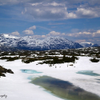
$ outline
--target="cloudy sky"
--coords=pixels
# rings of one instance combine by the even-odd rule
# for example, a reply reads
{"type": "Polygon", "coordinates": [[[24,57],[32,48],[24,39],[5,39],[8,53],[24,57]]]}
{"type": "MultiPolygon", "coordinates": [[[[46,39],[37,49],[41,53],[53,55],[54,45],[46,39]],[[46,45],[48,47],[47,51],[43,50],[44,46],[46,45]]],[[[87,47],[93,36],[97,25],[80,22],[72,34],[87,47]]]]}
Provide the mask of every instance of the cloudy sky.
{"type": "Polygon", "coordinates": [[[0,34],[7,33],[5,34],[10,34],[18,36],[24,36],[29,35],[33,36],[37,38],[43,38],[51,36],[61,36],[65,37],[70,40],[72,40],[78,42],[84,42],[84,41],[97,43],[100,44],[100,0],[0,0],[0,34]]]}

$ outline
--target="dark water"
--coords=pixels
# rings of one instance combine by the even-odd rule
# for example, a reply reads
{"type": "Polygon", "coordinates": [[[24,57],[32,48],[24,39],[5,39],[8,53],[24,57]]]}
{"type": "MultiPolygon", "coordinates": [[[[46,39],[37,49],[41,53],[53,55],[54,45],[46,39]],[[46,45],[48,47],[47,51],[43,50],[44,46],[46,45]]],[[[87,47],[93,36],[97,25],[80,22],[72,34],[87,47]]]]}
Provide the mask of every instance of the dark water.
{"type": "Polygon", "coordinates": [[[41,73],[43,72],[39,72],[35,70],[27,69],[22,69],[20,70],[24,73],[30,74],[41,73]]]}
{"type": "Polygon", "coordinates": [[[33,80],[31,80],[31,84],[32,83],[36,85],[38,85],[44,88],[49,91],[53,94],[57,96],[66,100],[100,100],[100,97],[99,97],[96,95],[86,91],[80,88],[75,86],[69,82],[57,79],[47,76],[42,76],[33,80]]]}
{"type": "Polygon", "coordinates": [[[85,71],[78,71],[77,74],[81,74],[93,76],[100,76],[100,74],[94,73],[93,71],[87,70],[85,71]]]}

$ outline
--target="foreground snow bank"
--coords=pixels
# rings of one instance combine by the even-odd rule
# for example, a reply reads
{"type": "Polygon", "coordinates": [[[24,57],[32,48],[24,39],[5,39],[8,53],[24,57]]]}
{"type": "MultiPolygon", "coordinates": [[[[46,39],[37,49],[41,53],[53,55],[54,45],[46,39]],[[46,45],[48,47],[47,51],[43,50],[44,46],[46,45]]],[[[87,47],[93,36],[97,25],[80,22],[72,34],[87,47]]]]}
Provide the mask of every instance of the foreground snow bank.
{"type": "MultiPolygon", "coordinates": [[[[48,93],[38,86],[31,84],[27,78],[28,76],[27,74],[23,74],[20,70],[21,69],[26,69],[30,68],[33,69],[35,65],[35,63],[29,64],[28,65],[23,63],[19,60],[16,61],[12,62],[10,62],[0,61],[0,64],[4,66],[5,68],[9,68],[13,70],[14,71],[14,75],[8,74],[6,74],[6,77],[4,77],[0,78],[0,95],[6,95],[7,96],[6,100],[63,100],[59,98],[52,95],[48,93]]],[[[5,96],[4,97],[0,97],[0,100],[4,100],[5,98],[5,96]]]]}
{"type": "MultiPolygon", "coordinates": [[[[78,71],[92,71],[95,73],[100,74],[100,62],[96,63],[94,63],[90,62],[89,57],[79,57],[79,61],[78,59],[75,64],[72,65],[72,63],[58,64],[55,65],[51,67],[48,67],[50,66],[45,64],[41,65],[35,65],[39,62],[37,61],[29,64],[25,64],[20,61],[22,60],[17,60],[13,62],[8,62],[0,60],[0,65],[1,65],[6,68],[12,69],[13,72],[14,70],[14,75],[8,74],[5,75],[8,77],[2,78],[4,77],[0,78],[0,95],[4,95],[3,94],[7,95],[7,100],[34,100],[32,99],[39,100],[61,100],[61,98],[55,97],[55,96],[48,93],[42,88],[33,84],[29,83],[29,81],[31,81],[26,78],[33,77],[33,78],[38,77],[44,75],[50,76],[56,78],[63,80],[68,81],[79,87],[80,87],[86,90],[87,91],[94,93],[100,96],[100,76],[93,76],[82,74],[77,74],[78,71]],[[35,74],[29,73],[22,73],[21,69],[26,69],[35,70],[43,73],[33,73],[35,74]]],[[[2,99],[4,99],[3,97],[2,99]]]]}

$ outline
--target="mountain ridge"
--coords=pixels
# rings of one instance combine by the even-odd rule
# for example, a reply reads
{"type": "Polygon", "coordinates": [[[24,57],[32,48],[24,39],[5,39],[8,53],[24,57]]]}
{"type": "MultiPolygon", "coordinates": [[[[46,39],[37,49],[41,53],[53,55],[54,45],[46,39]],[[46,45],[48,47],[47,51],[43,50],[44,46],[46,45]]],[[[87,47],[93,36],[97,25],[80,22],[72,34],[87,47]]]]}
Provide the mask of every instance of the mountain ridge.
{"type": "Polygon", "coordinates": [[[82,46],[78,43],[74,42],[62,37],[57,37],[59,36],[55,37],[49,37],[42,39],[36,39],[32,37],[34,36],[30,36],[18,37],[12,35],[6,34],[1,34],[0,37],[0,44],[1,46],[12,47],[10,48],[14,47],[19,49],[32,50],[46,50],[61,49],[71,49],[80,48],[84,47],[82,46]]]}

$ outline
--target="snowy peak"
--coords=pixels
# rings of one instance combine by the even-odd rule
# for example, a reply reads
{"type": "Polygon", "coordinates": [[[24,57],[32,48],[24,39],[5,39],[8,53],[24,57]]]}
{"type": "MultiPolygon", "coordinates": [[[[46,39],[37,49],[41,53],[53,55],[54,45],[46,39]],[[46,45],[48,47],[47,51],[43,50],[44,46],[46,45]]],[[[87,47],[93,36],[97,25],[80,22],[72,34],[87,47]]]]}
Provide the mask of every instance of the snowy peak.
{"type": "Polygon", "coordinates": [[[30,36],[18,37],[11,35],[7,34],[4,34],[0,35],[0,43],[2,46],[15,47],[19,49],[34,50],[44,50],[59,49],[67,49],[78,48],[82,48],[82,46],[78,43],[73,42],[65,38],[61,37],[49,37],[42,39],[37,39],[32,37],[34,36],[30,36]]]}

